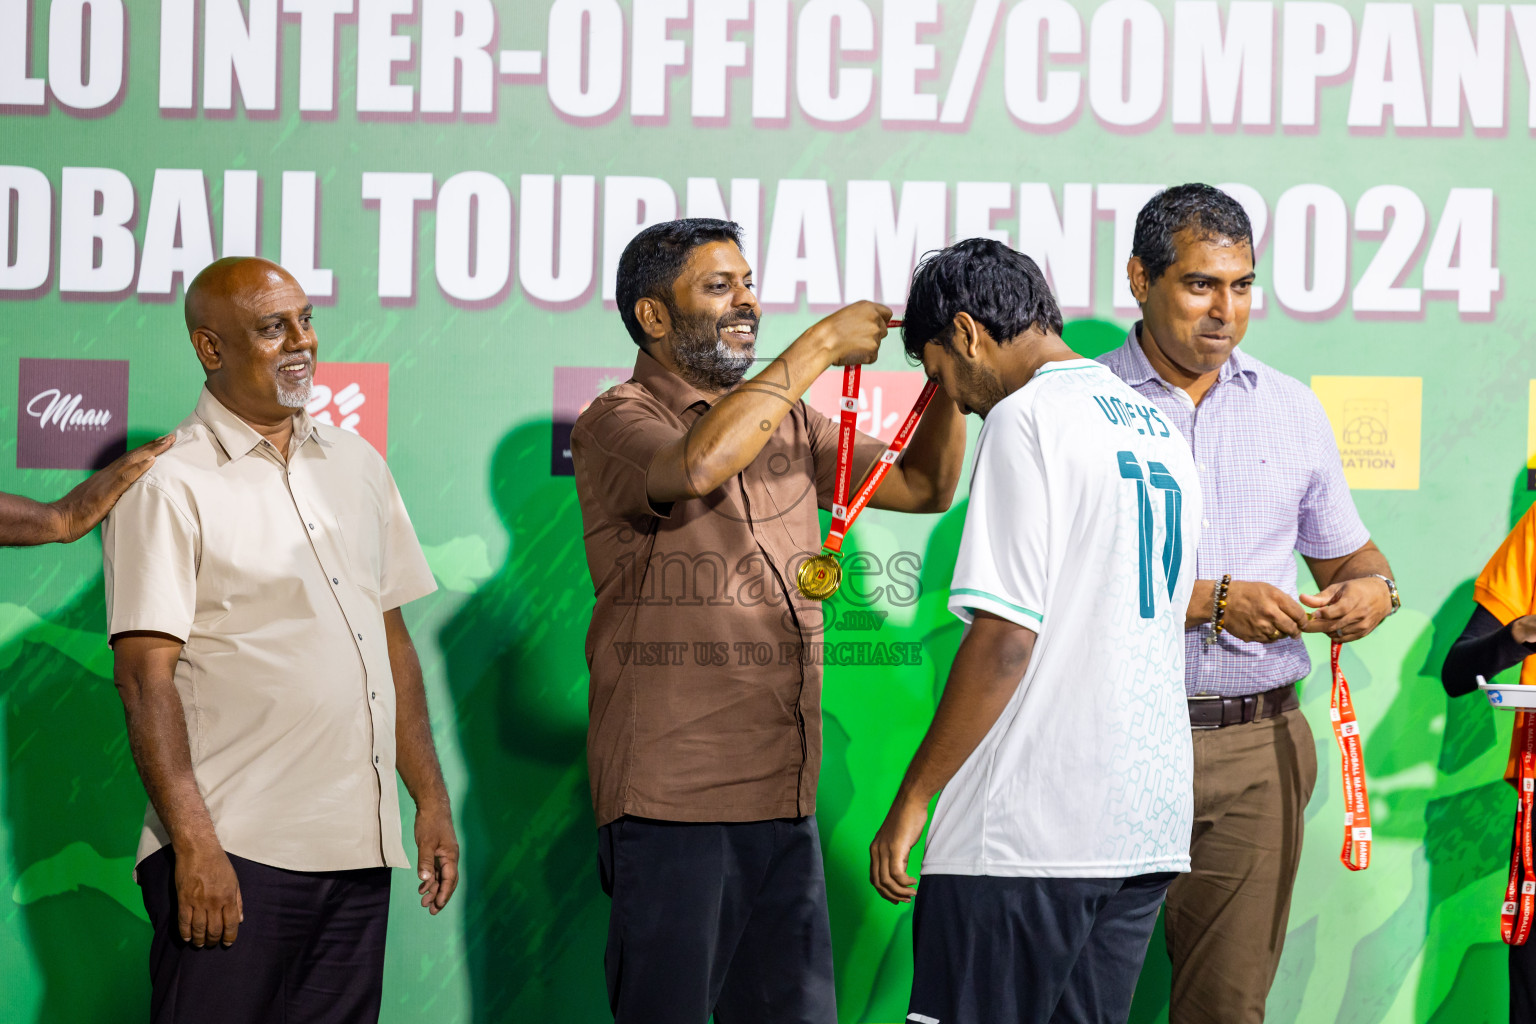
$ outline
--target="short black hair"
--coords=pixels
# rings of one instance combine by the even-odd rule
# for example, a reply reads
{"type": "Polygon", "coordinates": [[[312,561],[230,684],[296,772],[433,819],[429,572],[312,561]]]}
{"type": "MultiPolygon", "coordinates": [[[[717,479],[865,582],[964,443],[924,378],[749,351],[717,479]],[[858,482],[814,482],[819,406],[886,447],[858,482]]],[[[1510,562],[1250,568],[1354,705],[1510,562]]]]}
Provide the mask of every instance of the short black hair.
{"type": "Polygon", "coordinates": [[[655,298],[673,310],[672,288],[693,250],[704,244],[729,241],[741,249],[743,228],[734,222],[710,218],[687,218],[655,224],[639,232],[626,246],[618,262],[616,282],[616,303],[622,319],[633,340],[643,349],[649,341],[634,312],[635,305],[641,297],[655,298]]]}
{"type": "Polygon", "coordinates": [[[1200,239],[1217,238],[1246,242],[1252,254],[1254,247],[1250,220],[1242,205],[1230,195],[1212,186],[1199,183],[1188,183],[1163,190],[1153,197],[1138,214],[1131,255],[1140,259],[1151,282],[1156,282],[1177,259],[1174,237],[1181,230],[1192,229],[1200,239]]]}
{"type": "Polygon", "coordinates": [[[1064,325],[1060,309],[1039,266],[1028,256],[990,238],[971,238],[925,254],[915,271],[903,317],[903,345],[908,356],[919,361],[927,344],[935,342],[948,347],[955,315],[964,311],[981,324],[998,343],[1005,343],[1032,327],[1060,335],[1064,325]]]}

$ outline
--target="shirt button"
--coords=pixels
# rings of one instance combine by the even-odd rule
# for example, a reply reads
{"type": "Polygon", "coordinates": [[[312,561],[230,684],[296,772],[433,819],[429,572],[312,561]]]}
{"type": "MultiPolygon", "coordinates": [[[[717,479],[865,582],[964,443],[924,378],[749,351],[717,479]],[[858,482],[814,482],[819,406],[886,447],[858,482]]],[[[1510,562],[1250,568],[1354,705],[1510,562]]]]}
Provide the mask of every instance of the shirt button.
{"type": "Polygon", "coordinates": [[[371,699],[377,699],[377,693],[378,692],[374,691],[370,694],[371,699]]]}
{"type": "Polygon", "coordinates": [[[375,755],[374,760],[374,764],[378,764],[380,759],[378,755],[375,755]]]}
{"type": "Polygon", "coordinates": [[[363,635],[359,633],[358,635],[357,633],[357,638],[360,642],[363,638],[363,635]]]}
{"type": "Polygon", "coordinates": [[[334,577],[330,581],[335,585],[339,585],[339,579],[334,577]]]}
{"type": "MultiPolygon", "coordinates": [[[[309,523],[308,526],[309,530],[313,531],[315,530],[315,526],[313,523],[309,523]]],[[[1202,468],[1203,470],[1203,465],[1202,468]]]]}

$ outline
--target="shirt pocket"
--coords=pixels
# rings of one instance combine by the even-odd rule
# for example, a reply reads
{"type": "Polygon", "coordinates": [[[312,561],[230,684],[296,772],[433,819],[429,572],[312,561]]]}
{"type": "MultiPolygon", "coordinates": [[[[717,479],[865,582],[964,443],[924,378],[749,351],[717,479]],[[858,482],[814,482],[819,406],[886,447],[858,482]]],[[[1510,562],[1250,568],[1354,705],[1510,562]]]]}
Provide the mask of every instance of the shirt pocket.
{"type": "Polygon", "coordinates": [[[382,524],[379,516],[360,509],[345,509],[337,513],[336,519],[344,557],[357,585],[377,598],[382,590],[382,524]]]}

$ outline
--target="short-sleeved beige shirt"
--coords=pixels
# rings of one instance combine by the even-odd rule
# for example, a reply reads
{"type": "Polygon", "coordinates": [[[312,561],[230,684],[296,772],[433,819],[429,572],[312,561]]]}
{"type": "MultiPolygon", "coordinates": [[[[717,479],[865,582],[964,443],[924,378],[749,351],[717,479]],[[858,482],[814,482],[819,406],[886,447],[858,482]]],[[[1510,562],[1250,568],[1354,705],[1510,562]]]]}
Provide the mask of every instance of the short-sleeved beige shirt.
{"type": "MultiPolygon", "coordinates": [[[[412,866],[403,849],[396,781],[395,696],[382,613],[432,592],[436,587],[386,463],[366,441],[343,430],[318,427],[300,410],[286,463],[269,443],[204,390],[193,414],[177,428],[175,444],[117,504],[103,531],[108,632],[155,631],[184,641],[174,677],[186,718],[195,777],[225,851],[272,867],[311,871],[412,866]]],[[[136,858],[140,861],[171,841],[151,805],[136,858]]]]}

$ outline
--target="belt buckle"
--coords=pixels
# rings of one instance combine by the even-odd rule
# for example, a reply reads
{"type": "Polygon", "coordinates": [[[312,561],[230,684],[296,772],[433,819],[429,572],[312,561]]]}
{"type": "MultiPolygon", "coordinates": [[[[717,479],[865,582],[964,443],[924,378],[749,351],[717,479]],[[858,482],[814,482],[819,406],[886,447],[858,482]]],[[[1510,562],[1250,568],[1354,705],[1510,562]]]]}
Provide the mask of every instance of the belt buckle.
{"type": "MultiPolygon", "coordinates": [[[[1224,700],[1223,696],[1211,694],[1201,694],[1187,697],[1187,701],[1191,704],[1200,703],[1216,703],[1219,707],[1224,700]]],[[[1219,714],[1217,720],[1213,723],[1196,723],[1191,721],[1191,729],[1202,731],[1221,729],[1223,725],[1222,718],[1219,714]]]]}

